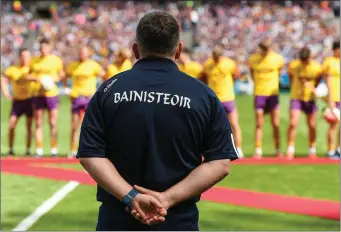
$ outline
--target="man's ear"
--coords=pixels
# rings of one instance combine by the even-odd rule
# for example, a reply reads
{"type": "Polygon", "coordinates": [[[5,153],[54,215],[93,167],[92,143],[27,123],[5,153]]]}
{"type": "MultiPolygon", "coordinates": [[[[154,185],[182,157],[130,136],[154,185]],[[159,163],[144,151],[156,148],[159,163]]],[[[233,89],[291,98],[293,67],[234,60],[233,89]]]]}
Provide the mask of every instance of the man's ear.
{"type": "Polygon", "coordinates": [[[132,48],[134,55],[137,60],[140,59],[140,54],[139,49],[137,43],[134,43],[132,46],[132,48]]]}
{"type": "Polygon", "coordinates": [[[181,42],[180,41],[177,47],[175,55],[175,59],[179,59],[180,56],[183,48],[183,43],[181,42]]]}

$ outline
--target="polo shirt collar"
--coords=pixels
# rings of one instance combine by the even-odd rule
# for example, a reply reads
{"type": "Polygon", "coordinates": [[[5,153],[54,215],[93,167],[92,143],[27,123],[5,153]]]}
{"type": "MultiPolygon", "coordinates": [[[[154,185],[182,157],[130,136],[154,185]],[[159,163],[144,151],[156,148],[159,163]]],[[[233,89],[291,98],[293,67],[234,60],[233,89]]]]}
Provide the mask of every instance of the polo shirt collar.
{"type": "Polygon", "coordinates": [[[145,69],[156,69],[154,68],[161,69],[165,69],[169,70],[170,69],[174,70],[178,70],[178,67],[176,63],[172,60],[168,58],[151,56],[141,59],[140,59],[134,64],[133,69],[137,68],[140,69],[140,68],[145,69]]]}

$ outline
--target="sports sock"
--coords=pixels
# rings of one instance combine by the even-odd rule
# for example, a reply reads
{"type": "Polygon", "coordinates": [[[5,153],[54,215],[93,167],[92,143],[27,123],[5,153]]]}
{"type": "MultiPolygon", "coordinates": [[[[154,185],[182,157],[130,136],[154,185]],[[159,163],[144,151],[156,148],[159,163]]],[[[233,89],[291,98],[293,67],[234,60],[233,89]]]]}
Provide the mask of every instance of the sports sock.
{"type": "Polygon", "coordinates": [[[41,156],[43,155],[43,151],[42,144],[43,144],[41,140],[37,140],[36,143],[36,155],[41,156]]]}
{"type": "Polygon", "coordinates": [[[315,155],[316,153],[316,147],[315,146],[311,146],[309,150],[309,154],[315,155]]]}
{"type": "Polygon", "coordinates": [[[237,147],[237,151],[239,155],[240,158],[243,158],[244,156],[242,149],[239,147],[237,147]]]}
{"type": "Polygon", "coordinates": [[[263,156],[262,155],[262,148],[260,147],[256,147],[255,150],[255,155],[263,156]]]}
{"type": "Polygon", "coordinates": [[[290,144],[287,148],[287,152],[288,154],[292,154],[295,153],[295,148],[293,144],[291,146],[290,144]]]}

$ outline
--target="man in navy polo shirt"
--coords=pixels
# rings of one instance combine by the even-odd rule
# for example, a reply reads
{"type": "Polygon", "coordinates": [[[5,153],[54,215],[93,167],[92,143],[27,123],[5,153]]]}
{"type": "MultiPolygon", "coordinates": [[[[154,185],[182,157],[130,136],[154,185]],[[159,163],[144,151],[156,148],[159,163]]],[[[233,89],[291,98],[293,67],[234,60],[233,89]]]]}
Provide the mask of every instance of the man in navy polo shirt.
{"type": "Polygon", "coordinates": [[[234,145],[232,131],[223,107],[212,90],[201,82],[179,71],[175,61],[181,55],[182,45],[179,41],[179,26],[176,20],[166,12],[154,11],[141,18],[136,30],[136,42],[132,48],[135,56],[138,60],[131,70],[119,74],[106,81],[98,90],[89,103],[81,129],[78,157],[82,165],[98,184],[97,200],[101,202],[96,230],[198,230],[198,222],[199,214],[196,204],[199,200],[201,194],[228,175],[230,161],[239,158],[234,145]]]}

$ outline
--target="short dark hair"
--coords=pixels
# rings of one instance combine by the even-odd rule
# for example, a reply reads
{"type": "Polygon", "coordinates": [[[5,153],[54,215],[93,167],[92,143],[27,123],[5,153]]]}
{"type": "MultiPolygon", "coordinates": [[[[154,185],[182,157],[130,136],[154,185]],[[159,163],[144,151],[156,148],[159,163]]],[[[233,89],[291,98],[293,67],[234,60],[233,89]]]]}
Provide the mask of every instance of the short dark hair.
{"type": "Polygon", "coordinates": [[[24,48],[20,48],[18,52],[18,53],[20,56],[23,52],[28,51],[29,51],[27,48],[23,47],[24,48]]]}
{"type": "Polygon", "coordinates": [[[43,44],[50,44],[50,42],[47,38],[44,38],[40,39],[39,43],[40,45],[43,44]]]}
{"type": "Polygon", "coordinates": [[[267,39],[266,39],[262,41],[261,41],[258,46],[260,46],[258,47],[264,51],[268,51],[270,49],[271,45],[271,41],[267,39]]]}
{"type": "Polygon", "coordinates": [[[340,49],[340,41],[335,41],[333,44],[332,49],[333,47],[333,51],[334,50],[340,49]]]}
{"type": "Polygon", "coordinates": [[[299,52],[299,59],[303,61],[307,61],[309,59],[311,52],[309,48],[305,46],[306,47],[301,48],[301,50],[299,52]]]}
{"type": "Polygon", "coordinates": [[[138,24],[136,31],[136,37],[137,43],[141,48],[144,52],[150,53],[170,55],[174,54],[180,38],[180,30],[179,25],[175,18],[170,14],[166,12],[160,11],[154,11],[149,13],[148,13],[141,18],[138,24]]]}

